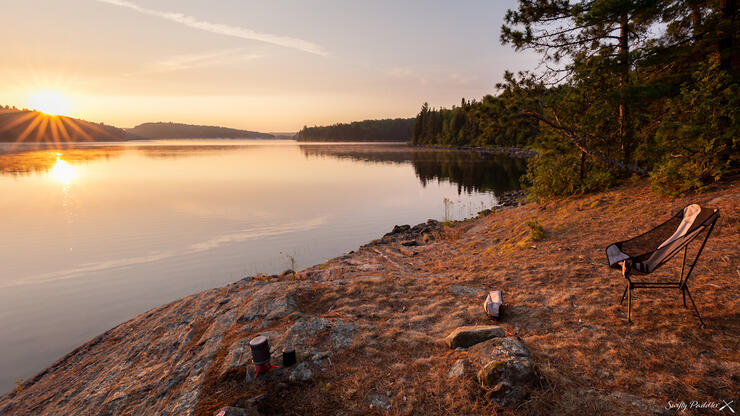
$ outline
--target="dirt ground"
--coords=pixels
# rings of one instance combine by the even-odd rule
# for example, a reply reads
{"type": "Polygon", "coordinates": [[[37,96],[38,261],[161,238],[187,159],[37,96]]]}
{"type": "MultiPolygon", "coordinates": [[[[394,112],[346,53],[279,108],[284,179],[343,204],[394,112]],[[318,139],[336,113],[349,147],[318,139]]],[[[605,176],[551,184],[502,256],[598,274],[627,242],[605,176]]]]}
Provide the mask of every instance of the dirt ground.
{"type": "MultiPolygon", "coordinates": [[[[355,323],[360,328],[351,347],[332,353],[330,363],[310,381],[244,383],[244,371],[219,375],[215,370],[207,375],[195,414],[212,415],[222,405],[254,407],[262,414],[389,414],[482,414],[566,415],[575,414],[631,415],[636,414],[718,414],[718,408],[680,412],[670,406],[681,403],[740,400],[740,190],[735,180],[706,193],[679,199],[660,199],[644,185],[626,185],[611,191],[504,210],[471,220],[443,225],[434,238],[410,247],[395,243],[371,243],[349,254],[297,273],[305,288],[297,293],[297,312],[259,331],[280,331],[296,319],[296,314],[308,314],[355,323]],[[626,320],[627,307],[618,302],[626,283],[619,272],[606,267],[605,246],[649,230],[691,202],[721,209],[721,216],[688,285],[707,326],[701,328],[693,310],[683,307],[679,290],[638,289],[634,294],[631,326],[626,320]],[[474,382],[477,368],[467,368],[463,378],[450,378],[447,371],[467,352],[447,349],[442,340],[451,330],[461,325],[490,324],[481,307],[486,292],[452,290],[455,285],[503,292],[506,310],[500,324],[509,336],[518,336],[529,347],[541,378],[528,400],[513,408],[498,408],[486,399],[486,392],[474,382]],[[386,411],[370,404],[372,395],[386,395],[391,405],[386,411]],[[537,237],[537,221],[545,235],[537,237]]],[[[678,255],[649,278],[665,281],[677,278],[682,262],[678,255]]],[[[245,328],[231,328],[229,338],[244,336],[245,328]]],[[[226,350],[217,357],[214,370],[224,358],[226,350]]]]}

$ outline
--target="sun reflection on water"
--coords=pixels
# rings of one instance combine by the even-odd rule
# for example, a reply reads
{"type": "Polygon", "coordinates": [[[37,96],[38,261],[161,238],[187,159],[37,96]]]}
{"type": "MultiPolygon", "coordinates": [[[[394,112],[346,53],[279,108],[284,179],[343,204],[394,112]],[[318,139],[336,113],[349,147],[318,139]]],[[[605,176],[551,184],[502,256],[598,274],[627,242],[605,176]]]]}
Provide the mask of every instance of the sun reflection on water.
{"type": "Polygon", "coordinates": [[[75,176],[75,172],[73,167],[69,163],[64,160],[60,158],[60,154],[57,154],[56,162],[50,172],[50,176],[57,181],[63,184],[67,185],[73,180],[75,176]]]}

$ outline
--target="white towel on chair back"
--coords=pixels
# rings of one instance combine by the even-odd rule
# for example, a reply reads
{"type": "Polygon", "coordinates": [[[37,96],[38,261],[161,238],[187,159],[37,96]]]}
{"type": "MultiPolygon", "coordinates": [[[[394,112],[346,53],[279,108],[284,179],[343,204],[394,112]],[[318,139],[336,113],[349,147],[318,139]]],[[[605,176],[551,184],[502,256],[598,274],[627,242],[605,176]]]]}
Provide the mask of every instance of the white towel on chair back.
{"type": "Polygon", "coordinates": [[[677,239],[682,237],[686,234],[693,224],[696,218],[701,211],[701,207],[697,204],[693,204],[684,208],[684,217],[682,221],[677,228],[675,232],[658,247],[659,249],[669,244],[677,239]]]}

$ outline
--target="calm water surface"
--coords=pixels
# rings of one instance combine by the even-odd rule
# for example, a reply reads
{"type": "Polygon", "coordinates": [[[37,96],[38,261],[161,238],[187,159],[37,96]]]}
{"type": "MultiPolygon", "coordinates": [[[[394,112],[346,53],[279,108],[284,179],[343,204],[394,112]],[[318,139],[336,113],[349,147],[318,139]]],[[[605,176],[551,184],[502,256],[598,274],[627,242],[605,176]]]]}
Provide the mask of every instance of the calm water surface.
{"type": "Polygon", "coordinates": [[[277,273],[290,267],[293,258],[298,269],[338,256],[388,232],[394,224],[415,224],[430,219],[457,219],[468,217],[496,203],[495,193],[516,188],[524,162],[500,157],[484,157],[474,153],[416,149],[396,144],[301,144],[291,141],[141,141],[121,143],[79,144],[63,150],[35,149],[19,144],[0,144],[0,394],[9,391],[18,379],[30,377],[77,346],[105,330],[151,308],[204,289],[220,286],[256,273],[277,273]]]}

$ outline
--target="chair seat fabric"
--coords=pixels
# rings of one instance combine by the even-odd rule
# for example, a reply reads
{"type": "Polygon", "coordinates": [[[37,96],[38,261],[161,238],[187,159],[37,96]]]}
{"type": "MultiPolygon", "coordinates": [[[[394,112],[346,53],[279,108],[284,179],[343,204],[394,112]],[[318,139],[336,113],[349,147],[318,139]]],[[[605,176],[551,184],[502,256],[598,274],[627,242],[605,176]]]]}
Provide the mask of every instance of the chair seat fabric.
{"type": "Polygon", "coordinates": [[[615,268],[622,268],[622,263],[628,261],[632,270],[644,274],[651,273],[667,261],[694,238],[720,214],[717,209],[702,207],[697,204],[691,204],[679,211],[670,219],[647,232],[631,239],[609,245],[606,249],[607,260],[610,267],[615,268]]]}

